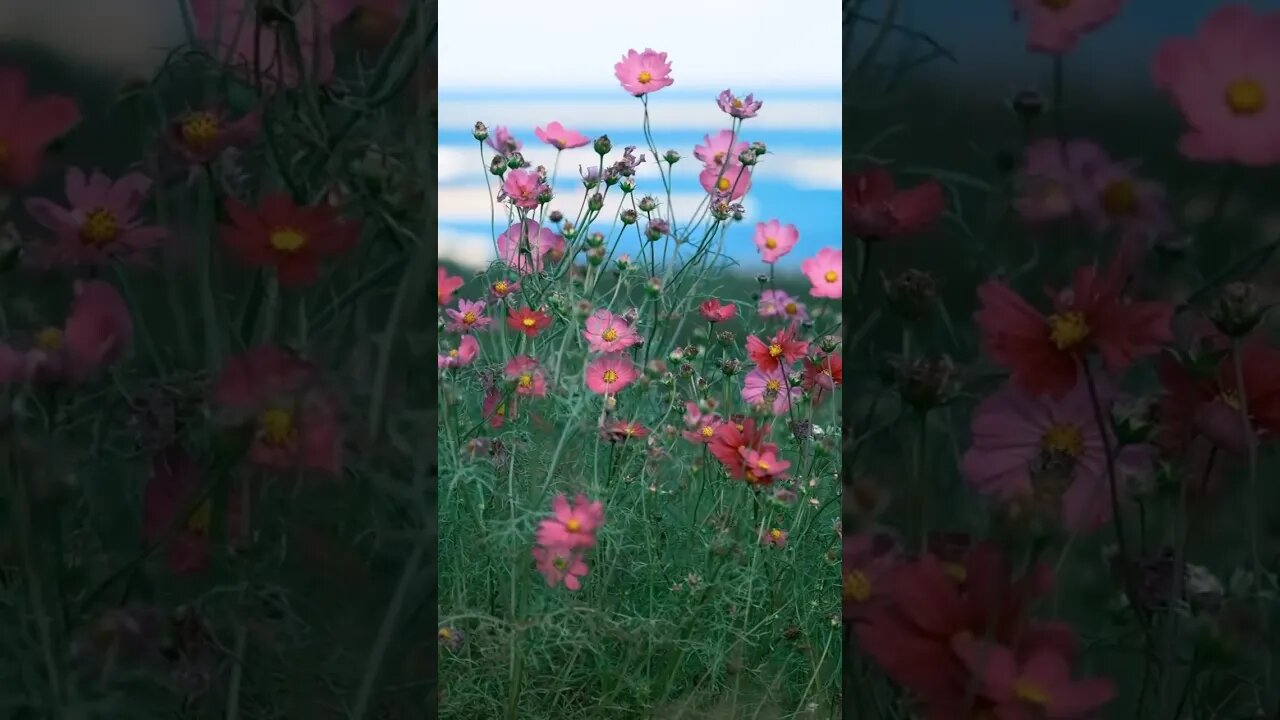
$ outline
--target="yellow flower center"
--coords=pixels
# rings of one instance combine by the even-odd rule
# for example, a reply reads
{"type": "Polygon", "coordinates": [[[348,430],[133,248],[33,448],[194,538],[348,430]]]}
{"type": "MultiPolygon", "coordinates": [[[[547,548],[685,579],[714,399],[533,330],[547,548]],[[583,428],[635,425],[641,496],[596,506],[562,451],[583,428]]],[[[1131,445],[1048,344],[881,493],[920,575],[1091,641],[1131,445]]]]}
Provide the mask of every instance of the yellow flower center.
{"type": "Polygon", "coordinates": [[[1069,350],[1079,345],[1090,335],[1090,329],[1082,313],[1074,311],[1069,311],[1063,313],[1051,315],[1048,319],[1051,342],[1060,350],[1069,350]]]}
{"type": "Polygon", "coordinates": [[[1056,424],[1049,427],[1042,438],[1042,448],[1047,451],[1064,453],[1072,457],[1079,457],[1083,451],[1083,436],[1079,429],[1072,425],[1056,424]]]}
{"type": "Polygon", "coordinates": [[[642,84],[647,84],[652,80],[652,76],[650,72],[646,70],[640,72],[637,79],[642,84]]]}
{"type": "Polygon", "coordinates": [[[716,184],[717,189],[722,192],[726,192],[731,188],[731,184],[728,178],[720,177],[716,184]]]}
{"type": "Polygon", "coordinates": [[[603,372],[602,378],[605,383],[612,383],[617,381],[618,377],[617,372],[611,369],[608,369],[603,372]]]}
{"type": "Polygon", "coordinates": [[[1049,697],[1045,690],[1037,685],[1025,680],[1020,679],[1014,682],[1013,688],[1014,694],[1017,698],[1027,703],[1038,705],[1045,705],[1049,702],[1049,697]]]}
{"type": "Polygon", "coordinates": [[[757,461],[756,466],[759,469],[767,472],[770,468],[770,464],[763,460],[759,460],[761,461],[757,461]]]}
{"type": "Polygon", "coordinates": [[[772,237],[766,237],[764,244],[766,248],[771,249],[769,250],[776,249],[778,244],[776,239],[772,237]]]}
{"type": "Polygon", "coordinates": [[[186,527],[189,531],[202,534],[206,534],[211,526],[212,510],[212,502],[205,499],[187,520],[186,527]]]}
{"type": "Polygon", "coordinates": [[[495,410],[495,415],[499,417],[505,417],[505,403],[497,406],[495,410]]]}
{"type": "Polygon", "coordinates": [[[452,639],[452,632],[447,628],[441,628],[438,632],[439,639],[443,640],[448,641],[452,639]]]}
{"type": "Polygon", "coordinates": [[[63,343],[63,331],[57,328],[50,327],[43,330],[36,334],[35,340],[37,347],[43,350],[50,351],[55,350],[61,347],[63,343]]]}
{"type": "Polygon", "coordinates": [[[474,324],[477,320],[477,316],[475,312],[471,311],[466,311],[462,318],[462,322],[467,325],[474,324]]]}
{"type": "Polygon", "coordinates": [[[181,133],[183,140],[190,144],[205,145],[213,142],[219,134],[219,126],[218,119],[210,112],[195,112],[188,115],[181,125],[181,133]]]}
{"type": "Polygon", "coordinates": [[[282,445],[289,441],[294,434],[293,415],[288,410],[273,408],[262,413],[259,418],[259,422],[262,438],[268,443],[274,445],[282,445]]]}
{"type": "Polygon", "coordinates": [[[782,530],[775,528],[770,530],[769,536],[773,541],[777,541],[781,539],[782,535],[782,530]]]}
{"type": "Polygon", "coordinates": [[[506,294],[509,288],[508,282],[504,281],[498,281],[494,286],[495,293],[501,296],[506,294]]]}
{"type": "Polygon", "coordinates": [[[1128,180],[1117,180],[1108,184],[1103,190],[1100,197],[1102,207],[1111,216],[1125,216],[1132,215],[1138,208],[1139,203],[1137,193],[1134,184],[1128,180]]]}
{"type": "Polygon", "coordinates": [[[785,312],[790,315],[795,315],[798,311],[798,307],[796,303],[792,302],[786,304],[784,308],[785,312]]]}
{"type": "Polygon", "coordinates": [[[604,329],[601,338],[607,342],[615,341],[619,335],[618,331],[612,327],[604,329]]]}
{"type": "Polygon", "coordinates": [[[782,355],[784,351],[780,344],[775,343],[768,346],[768,350],[769,356],[774,358],[778,357],[782,355]]]}
{"type": "Polygon", "coordinates": [[[844,598],[857,603],[865,602],[871,595],[871,584],[866,574],[859,570],[852,570],[843,576],[843,583],[842,594],[844,598]]]}
{"type": "Polygon", "coordinates": [[[576,518],[571,518],[565,523],[565,527],[568,532],[576,533],[581,529],[581,525],[580,521],[576,518]]]}
{"type": "Polygon", "coordinates": [[[456,349],[450,349],[448,355],[453,358],[458,358],[459,353],[458,349],[454,348],[456,349]]]}
{"type": "Polygon", "coordinates": [[[701,434],[703,437],[710,438],[714,436],[714,428],[711,426],[703,426],[701,430],[701,434]]]}
{"type": "Polygon", "coordinates": [[[558,557],[553,560],[553,565],[556,569],[560,570],[564,570],[567,566],[567,562],[563,557],[558,557]]]}
{"type": "Polygon", "coordinates": [[[771,379],[766,382],[766,390],[770,392],[776,393],[780,391],[781,385],[779,381],[775,379],[771,379]]]}
{"type": "Polygon", "coordinates": [[[1266,97],[1263,87],[1258,81],[1250,79],[1243,79],[1232,83],[1226,90],[1226,104],[1235,115],[1248,116],[1257,114],[1265,107],[1266,97]]]}
{"type": "Polygon", "coordinates": [[[837,272],[833,270],[830,270],[825,273],[823,277],[825,281],[829,283],[833,283],[837,282],[839,276],[837,272]]]}
{"type": "Polygon", "coordinates": [[[530,388],[533,381],[531,375],[527,374],[521,374],[518,379],[518,383],[521,388],[530,388]]]}
{"type": "Polygon", "coordinates": [[[87,213],[80,232],[81,239],[85,244],[96,247],[104,245],[115,239],[119,233],[119,225],[114,213],[104,208],[97,208],[87,213]]]}
{"type": "Polygon", "coordinates": [[[305,235],[291,228],[284,228],[275,231],[270,235],[269,242],[272,248],[278,251],[287,253],[296,252],[307,244],[305,235]]]}
{"type": "Polygon", "coordinates": [[[531,317],[527,317],[522,320],[522,325],[527,328],[531,328],[535,327],[536,323],[535,319],[531,317]]]}

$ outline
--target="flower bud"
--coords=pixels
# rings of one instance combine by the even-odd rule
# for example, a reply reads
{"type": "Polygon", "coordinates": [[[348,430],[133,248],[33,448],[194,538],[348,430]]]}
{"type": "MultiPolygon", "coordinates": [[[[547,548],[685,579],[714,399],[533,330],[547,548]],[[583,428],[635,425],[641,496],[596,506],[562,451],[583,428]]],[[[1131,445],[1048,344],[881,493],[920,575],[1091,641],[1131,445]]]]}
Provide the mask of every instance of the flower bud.
{"type": "Polygon", "coordinates": [[[638,215],[635,209],[631,208],[628,208],[621,211],[620,218],[624,226],[625,225],[631,225],[636,222],[638,215]]]}
{"type": "Polygon", "coordinates": [[[841,342],[839,336],[829,335],[825,335],[819,341],[819,346],[823,352],[830,353],[834,352],[839,347],[841,342]]]}
{"type": "Polygon", "coordinates": [[[526,162],[521,153],[517,151],[510,153],[507,159],[507,167],[511,169],[517,169],[525,166],[526,162]]]}
{"type": "Polygon", "coordinates": [[[751,142],[749,147],[752,153],[757,157],[765,155],[767,151],[767,148],[765,143],[759,141],[751,142]]]}
{"type": "Polygon", "coordinates": [[[736,339],[734,335],[731,331],[726,330],[717,333],[716,338],[719,344],[724,347],[733,347],[736,343],[736,339]]]}
{"type": "Polygon", "coordinates": [[[645,289],[646,293],[653,297],[657,297],[661,295],[663,288],[663,284],[661,278],[653,277],[646,283],[645,289]]]}
{"type": "Polygon", "coordinates": [[[897,369],[898,388],[905,402],[920,411],[924,411],[942,406],[954,398],[959,389],[959,373],[952,360],[946,355],[923,357],[899,362],[897,369]]]}
{"type": "Polygon", "coordinates": [[[607,155],[612,149],[612,144],[607,135],[602,135],[594,141],[593,146],[596,153],[602,156],[607,155]]]}
{"type": "Polygon", "coordinates": [[[664,158],[668,164],[674,164],[681,159],[680,155],[676,150],[672,149],[665,152],[664,158]]]}
{"type": "Polygon", "coordinates": [[[1218,330],[1231,338],[1239,338],[1249,334],[1260,322],[1266,310],[1259,302],[1255,286],[1249,283],[1234,282],[1224,286],[1210,310],[1210,318],[1218,330]]]}
{"type": "Polygon", "coordinates": [[[597,212],[603,208],[603,196],[599,193],[594,193],[588,200],[588,208],[590,211],[597,212]]]}
{"type": "Polygon", "coordinates": [[[666,235],[670,234],[670,227],[668,222],[660,218],[656,218],[650,222],[646,228],[645,235],[649,241],[656,242],[666,235]]]}
{"type": "Polygon", "coordinates": [[[624,176],[619,183],[619,187],[625,195],[635,190],[636,183],[633,177],[624,176]]]}
{"type": "Polygon", "coordinates": [[[720,367],[723,374],[727,377],[732,377],[740,372],[743,364],[737,359],[729,359],[722,362],[720,367]]]}
{"type": "Polygon", "coordinates": [[[491,174],[501,177],[507,169],[506,158],[500,155],[496,155],[491,159],[489,170],[491,174]]]}
{"type": "Polygon", "coordinates": [[[909,269],[893,278],[884,280],[883,284],[889,307],[904,320],[908,322],[914,322],[923,318],[933,306],[937,298],[937,290],[935,282],[928,273],[914,269],[909,269]]]}
{"type": "Polygon", "coordinates": [[[483,122],[477,121],[474,126],[473,131],[473,137],[478,141],[482,142],[488,138],[488,130],[486,126],[483,122]]]}
{"type": "Polygon", "coordinates": [[[624,253],[618,257],[615,261],[618,270],[624,272],[632,266],[630,255],[624,253]]]}
{"type": "Polygon", "coordinates": [[[605,241],[605,237],[603,233],[597,231],[589,234],[586,240],[587,246],[593,248],[601,248],[605,241]]]}
{"type": "Polygon", "coordinates": [[[586,252],[587,262],[592,266],[598,266],[604,262],[606,252],[602,246],[592,246],[586,252]]]}
{"type": "Polygon", "coordinates": [[[644,196],[639,202],[638,206],[640,211],[648,213],[656,209],[657,205],[657,201],[651,196],[644,196]]]}
{"type": "Polygon", "coordinates": [[[757,157],[755,153],[749,149],[739,154],[738,158],[741,164],[748,167],[756,165],[757,157]]]}
{"type": "Polygon", "coordinates": [[[552,210],[549,214],[549,218],[550,222],[555,223],[560,223],[563,219],[563,215],[561,211],[557,210],[552,210]]]}

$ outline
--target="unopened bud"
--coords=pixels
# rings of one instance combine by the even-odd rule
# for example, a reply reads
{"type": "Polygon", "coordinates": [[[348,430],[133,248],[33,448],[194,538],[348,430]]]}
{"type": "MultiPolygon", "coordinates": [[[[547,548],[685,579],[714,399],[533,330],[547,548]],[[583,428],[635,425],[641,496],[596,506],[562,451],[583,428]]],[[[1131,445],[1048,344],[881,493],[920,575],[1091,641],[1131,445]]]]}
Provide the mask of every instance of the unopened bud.
{"type": "Polygon", "coordinates": [[[602,156],[607,155],[612,149],[612,143],[607,135],[602,135],[594,141],[593,146],[596,153],[602,156]]]}
{"type": "Polygon", "coordinates": [[[1249,334],[1259,323],[1267,310],[1259,303],[1255,286],[1249,283],[1233,282],[1224,287],[1210,310],[1210,318],[1219,331],[1232,338],[1239,338],[1249,334]]]}
{"type": "Polygon", "coordinates": [[[739,154],[738,158],[742,165],[747,167],[754,166],[757,161],[757,157],[755,153],[749,149],[739,154]]]}
{"type": "Polygon", "coordinates": [[[742,367],[742,363],[736,359],[728,359],[723,362],[720,367],[723,374],[727,377],[731,377],[739,373],[742,367]]]}
{"type": "Polygon", "coordinates": [[[908,322],[915,322],[924,317],[936,302],[937,296],[936,283],[928,273],[914,269],[909,269],[892,278],[884,280],[884,289],[890,308],[904,320],[908,322]]]}
{"type": "Polygon", "coordinates": [[[620,215],[620,219],[624,225],[631,225],[636,222],[638,215],[635,209],[631,208],[623,209],[620,215]]]}
{"type": "Polygon", "coordinates": [[[665,151],[664,158],[668,164],[674,164],[680,160],[681,158],[680,154],[675,150],[674,149],[665,151]]]}
{"type": "Polygon", "coordinates": [[[560,223],[563,219],[563,215],[561,211],[557,210],[552,210],[549,214],[549,218],[550,222],[555,223],[560,223]]]}
{"type": "Polygon", "coordinates": [[[599,193],[594,193],[588,200],[588,209],[597,212],[603,208],[603,196],[599,193]]]}
{"type": "Polygon", "coordinates": [[[923,357],[900,362],[897,368],[898,389],[906,403],[919,410],[923,411],[942,406],[954,398],[959,389],[959,374],[952,360],[945,355],[930,357],[923,357]]]}
{"type": "Polygon", "coordinates": [[[640,211],[648,213],[656,209],[657,205],[657,201],[651,196],[644,196],[639,202],[638,206],[640,211]]]}
{"type": "Polygon", "coordinates": [[[765,155],[767,151],[767,148],[765,143],[759,141],[755,141],[750,144],[749,148],[757,157],[765,155]]]}
{"type": "Polygon", "coordinates": [[[635,188],[636,184],[633,177],[624,177],[619,183],[619,188],[624,194],[631,193],[635,188]]]}
{"type": "Polygon", "coordinates": [[[603,233],[597,231],[589,234],[586,240],[587,245],[592,248],[601,248],[605,241],[605,237],[603,233]]]}
{"type": "Polygon", "coordinates": [[[477,140],[482,142],[488,138],[488,130],[486,126],[483,122],[477,121],[474,126],[473,131],[473,137],[477,140]]]}

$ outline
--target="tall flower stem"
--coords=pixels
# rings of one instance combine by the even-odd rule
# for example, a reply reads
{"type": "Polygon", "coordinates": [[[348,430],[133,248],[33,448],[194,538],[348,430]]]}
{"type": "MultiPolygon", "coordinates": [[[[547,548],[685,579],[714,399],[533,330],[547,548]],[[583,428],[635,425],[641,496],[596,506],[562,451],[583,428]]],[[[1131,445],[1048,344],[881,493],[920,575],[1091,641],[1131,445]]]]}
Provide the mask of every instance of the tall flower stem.
{"type": "Polygon", "coordinates": [[[1082,363],[1095,422],[1102,440],[1107,474],[1109,492],[1116,538],[1122,564],[1126,594],[1132,596],[1129,569],[1130,556],[1128,550],[1127,538],[1122,511],[1119,500],[1119,492],[1116,471],[1116,450],[1114,446],[1110,425],[1106,420],[1100,400],[1093,372],[1087,361],[1082,363]]]}

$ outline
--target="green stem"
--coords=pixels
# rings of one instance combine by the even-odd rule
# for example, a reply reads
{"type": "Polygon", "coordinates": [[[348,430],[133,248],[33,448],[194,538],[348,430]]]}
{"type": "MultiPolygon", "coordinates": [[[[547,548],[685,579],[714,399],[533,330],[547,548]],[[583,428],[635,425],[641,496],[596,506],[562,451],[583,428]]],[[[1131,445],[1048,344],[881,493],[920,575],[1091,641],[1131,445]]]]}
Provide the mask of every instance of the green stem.
{"type": "Polygon", "coordinates": [[[396,293],[383,335],[374,383],[370,409],[369,426],[369,437],[376,440],[380,431],[384,404],[385,404],[391,359],[405,315],[411,293],[422,288],[422,278],[426,275],[427,255],[427,244],[424,240],[417,245],[396,293]]]}

